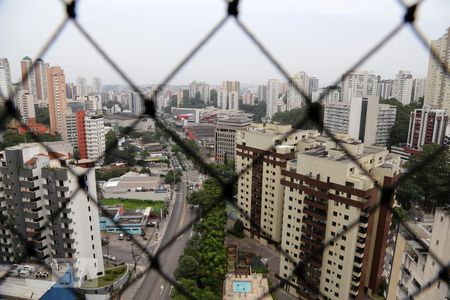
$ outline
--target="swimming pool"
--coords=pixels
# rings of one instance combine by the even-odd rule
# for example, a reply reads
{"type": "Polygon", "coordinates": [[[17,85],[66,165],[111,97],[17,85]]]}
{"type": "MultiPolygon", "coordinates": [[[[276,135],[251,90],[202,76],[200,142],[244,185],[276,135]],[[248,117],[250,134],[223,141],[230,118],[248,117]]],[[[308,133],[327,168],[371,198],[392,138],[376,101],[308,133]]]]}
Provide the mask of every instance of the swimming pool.
{"type": "Polygon", "coordinates": [[[246,293],[250,293],[252,288],[251,286],[251,282],[249,281],[233,281],[233,292],[246,293]]]}

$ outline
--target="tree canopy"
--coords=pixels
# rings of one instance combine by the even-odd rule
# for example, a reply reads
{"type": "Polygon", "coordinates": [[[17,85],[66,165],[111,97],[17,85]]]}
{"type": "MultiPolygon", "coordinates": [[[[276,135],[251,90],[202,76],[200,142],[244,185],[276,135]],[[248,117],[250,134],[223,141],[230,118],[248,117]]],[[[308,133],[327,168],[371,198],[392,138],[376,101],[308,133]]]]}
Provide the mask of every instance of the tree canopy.
{"type": "Polygon", "coordinates": [[[239,104],[239,109],[245,111],[245,112],[254,114],[254,120],[257,122],[261,122],[263,117],[265,117],[266,113],[266,103],[264,102],[260,102],[255,105],[243,104],[241,101],[239,104]]]}
{"type": "MultiPolygon", "coordinates": [[[[290,125],[299,129],[312,129],[317,128],[317,125],[309,119],[304,122],[298,126],[297,126],[301,120],[305,120],[307,118],[308,110],[308,106],[304,106],[300,108],[295,108],[291,110],[282,112],[278,112],[273,115],[272,120],[273,122],[277,122],[284,125],[290,125]]],[[[321,109],[320,114],[320,119],[323,120],[323,109],[321,109]]]]}

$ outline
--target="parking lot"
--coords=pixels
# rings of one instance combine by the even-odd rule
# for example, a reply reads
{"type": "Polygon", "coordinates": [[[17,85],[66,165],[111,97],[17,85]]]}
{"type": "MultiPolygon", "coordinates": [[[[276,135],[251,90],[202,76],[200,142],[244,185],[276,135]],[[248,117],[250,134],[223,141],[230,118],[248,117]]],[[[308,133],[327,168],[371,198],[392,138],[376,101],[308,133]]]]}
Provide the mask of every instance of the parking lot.
{"type": "MultiPolygon", "coordinates": [[[[110,257],[110,260],[117,262],[124,262],[132,265],[136,261],[138,265],[144,265],[149,262],[142,256],[142,250],[137,246],[133,240],[128,240],[125,238],[122,240],[119,239],[119,233],[112,233],[102,232],[102,239],[107,237],[108,241],[108,245],[103,245],[103,253],[106,258],[110,257]]],[[[133,237],[137,242],[148,250],[152,252],[157,243],[158,239],[158,229],[155,227],[147,227],[145,230],[145,238],[140,235],[133,235],[133,237]]]]}

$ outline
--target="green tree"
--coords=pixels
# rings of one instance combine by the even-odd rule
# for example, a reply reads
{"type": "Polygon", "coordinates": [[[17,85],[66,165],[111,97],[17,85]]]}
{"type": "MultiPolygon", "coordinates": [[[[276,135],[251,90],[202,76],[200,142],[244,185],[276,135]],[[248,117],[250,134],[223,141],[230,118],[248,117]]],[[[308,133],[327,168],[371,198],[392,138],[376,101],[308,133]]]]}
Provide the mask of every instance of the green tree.
{"type": "Polygon", "coordinates": [[[50,126],[49,111],[47,107],[40,108],[36,106],[35,105],[35,110],[36,122],[39,123],[46,124],[44,125],[50,126]]]}
{"type": "Polygon", "coordinates": [[[187,255],[183,255],[179,261],[178,266],[174,274],[175,278],[178,279],[183,279],[181,278],[197,280],[198,279],[198,275],[199,263],[194,257],[187,255]]]}
{"type": "MultiPolygon", "coordinates": [[[[272,120],[273,121],[284,125],[288,125],[297,126],[301,120],[307,119],[307,121],[302,124],[298,129],[312,129],[317,128],[317,124],[307,118],[308,112],[308,107],[306,105],[300,108],[295,108],[291,110],[282,112],[278,112],[273,115],[272,120]]],[[[321,109],[320,116],[320,120],[323,120],[323,109],[321,109]]]]}
{"type": "Polygon", "coordinates": [[[232,229],[232,233],[237,236],[239,237],[243,237],[244,235],[244,227],[243,222],[239,219],[237,219],[234,224],[232,229]]]}
{"type": "Polygon", "coordinates": [[[175,172],[172,170],[169,170],[165,176],[165,183],[168,184],[173,184],[173,185],[177,184],[182,181],[181,180],[182,175],[181,171],[177,171],[175,172]]]}
{"type": "Polygon", "coordinates": [[[266,103],[264,102],[260,102],[255,105],[243,104],[241,101],[239,104],[239,109],[240,109],[248,113],[250,113],[254,115],[253,118],[255,121],[260,122],[261,122],[263,117],[265,117],[266,113],[266,103]]]}
{"type": "MultiPolygon", "coordinates": [[[[408,209],[412,203],[416,202],[427,211],[431,211],[440,206],[444,206],[449,204],[450,184],[450,157],[449,150],[447,149],[438,153],[431,162],[424,164],[420,170],[412,173],[410,177],[403,182],[399,187],[397,193],[397,199],[404,209],[408,209]]],[[[423,161],[428,159],[440,146],[435,144],[423,145],[423,152],[419,155],[412,155],[404,167],[409,171],[417,164],[423,164],[423,161]]]]}

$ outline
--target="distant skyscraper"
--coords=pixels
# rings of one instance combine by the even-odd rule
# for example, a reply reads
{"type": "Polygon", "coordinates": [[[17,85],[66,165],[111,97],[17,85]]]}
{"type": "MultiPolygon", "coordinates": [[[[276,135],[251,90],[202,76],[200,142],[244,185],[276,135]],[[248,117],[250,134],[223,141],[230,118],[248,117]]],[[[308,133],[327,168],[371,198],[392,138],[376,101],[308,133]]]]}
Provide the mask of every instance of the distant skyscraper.
{"type": "Polygon", "coordinates": [[[232,91],[230,92],[226,92],[222,90],[218,90],[218,107],[225,110],[238,110],[239,108],[239,94],[236,92],[232,91]]]}
{"type": "Polygon", "coordinates": [[[198,92],[200,98],[205,104],[209,102],[210,94],[210,86],[204,82],[198,82],[194,81],[190,83],[189,92],[189,97],[191,98],[195,98],[198,92]]]}
{"type": "MultiPolygon", "coordinates": [[[[133,115],[141,115],[144,111],[144,105],[143,101],[140,96],[139,93],[133,91],[129,93],[131,94],[130,95],[131,111],[133,115]]],[[[157,101],[159,97],[157,95],[157,101]]]]}
{"type": "Polygon", "coordinates": [[[222,84],[223,87],[222,87],[224,91],[228,93],[229,92],[237,92],[239,95],[240,89],[240,82],[236,80],[224,80],[222,84]]]}
{"type": "Polygon", "coordinates": [[[67,83],[66,86],[66,95],[67,99],[75,99],[76,95],[75,86],[74,87],[73,83],[67,83]]]}
{"type": "Polygon", "coordinates": [[[93,77],[92,82],[92,92],[96,94],[100,94],[102,90],[102,80],[98,77],[93,77]]]}
{"type": "Polygon", "coordinates": [[[252,91],[252,89],[251,91],[250,89],[246,91],[243,96],[243,104],[252,105],[254,104],[254,95],[252,91]]]}
{"type": "Polygon", "coordinates": [[[412,96],[412,91],[413,79],[411,73],[408,71],[399,71],[396,76],[393,83],[392,97],[400,101],[403,105],[407,105],[410,104],[412,96]]]}
{"type": "Polygon", "coordinates": [[[10,68],[9,63],[7,58],[0,58],[0,102],[7,100],[11,95],[12,90],[11,81],[10,68]]]}
{"type": "Polygon", "coordinates": [[[266,117],[270,119],[272,118],[276,111],[276,104],[278,100],[279,92],[279,81],[275,79],[270,79],[268,81],[267,88],[267,92],[266,113],[266,117]]]}
{"type": "Polygon", "coordinates": [[[88,91],[87,82],[86,78],[82,77],[83,76],[78,76],[76,80],[77,92],[77,96],[86,96],[88,95],[88,91]]]}
{"type": "Polygon", "coordinates": [[[63,114],[67,108],[66,87],[65,76],[63,70],[58,66],[55,66],[48,68],[48,76],[47,74],[48,82],[49,107],[50,130],[53,133],[57,132],[60,133],[62,132],[63,121],[63,114]]]}
{"type": "Polygon", "coordinates": [[[30,125],[36,123],[35,111],[34,102],[34,96],[30,94],[26,91],[24,90],[20,90],[16,97],[16,107],[19,111],[21,115],[24,124],[30,125]]]}
{"type": "Polygon", "coordinates": [[[442,69],[442,68],[450,66],[450,26],[444,35],[438,39],[432,41],[431,46],[434,50],[440,60],[440,61],[435,60],[430,53],[426,84],[424,104],[425,104],[437,109],[444,109],[450,114],[450,76],[446,76],[442,69]]]}
{"type": "Polygon", "coordinates": [[[296,108],[300,108],[305,103],[305,99],[302,94],[296,91],[295,85],[297,85],[306,95],[310,95],[310,79],[306,72],[299,72],[294,75],[291,79],[293,83],[289,83],[287,94],[287,111],[296,108]]]}
{"type": "Polygon", "coordinates": [[[412,98],[413,102],[417,103],[419,100],[419,98],[423,98],[425,93],[425,87],[426,81],[425,79],[415,78],[413,81],[413,93],[412,98]]]}
{"type": "Polygon", "coordinates": [[[48,81],[47,74],[48,64],[44,62],[41,58],[38,58],[34,63],[34,69],[36,88],[36,93],[35,95],[36,99],[41,100],[47,100],[48,98],[48,81]]]}
{"type": "Polygon", "coordinates": [[[330,102],[339,102],[340,100],[340,89],[337,85],[336,87],[322,88],[319,89],[313,92],[312,91],[311,100],[313,102],[319,102],[320,99],[322,104],[324,104],[330,102]]]}
{"type": "Polygon", "coordinates": [[[309,77],[309,96],[311,96],[313,92],[317,91],[319,88],[319,79],[315,77],[309,77]]]}
{"type": "Polygon", "coordinates": [[[259,85],[258,88],[258,103],[265,102],[267,101],[267,86],[265,85],[259,85]]]}
{"type": "Polygon", "coordinates": [[[378,86],[378,93],[381,99],[390,99],[392,96],[393,83],[394,81],[390,79],[388,80],[380,80],[378,86]]]}
{"type": "Polygon", "coordinates": [[[23,83],[23,89],[27,91],[32,95],[36,95],[36,86],[35,71],[33,67],[33,62],[30,57],[27,56],[22,59],[21,64],[22,79],[26,79],[23,83]]]}
{"type": "Polygon", "coordinates": [[[80,110],[75,113],[76,117],[77,136],[77,140],[79,155],[81,159],[91,159],[95,161],[101,159],[104,154],[105,150],[105,131],[104,120],[103,116],[81,110],[80,110]]]}
{"type": "Polygon", "coordinates": [[[378,78],[373,72],[361,71],[354,71],[347,74],[347,76],[342,78],[342,87],[341,91],[342,95],[342,101],[347,102],[353,97],[358,97],[373,96],[377,95],[378,91],[378,78]]]}

